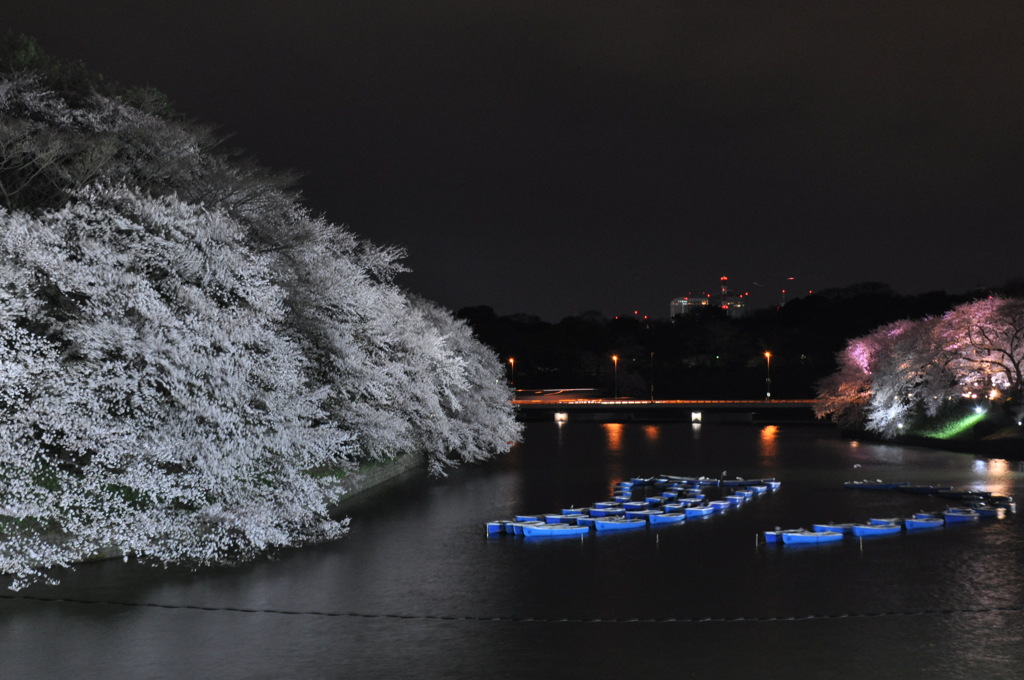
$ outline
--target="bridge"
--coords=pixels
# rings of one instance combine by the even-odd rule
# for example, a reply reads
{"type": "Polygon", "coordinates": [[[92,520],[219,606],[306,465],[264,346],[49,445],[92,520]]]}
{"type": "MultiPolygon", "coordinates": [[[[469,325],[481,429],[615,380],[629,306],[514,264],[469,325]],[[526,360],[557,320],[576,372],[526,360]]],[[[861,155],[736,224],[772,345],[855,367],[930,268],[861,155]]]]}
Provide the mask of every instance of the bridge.
{"type": "Polygon", "coordinates": [[[637,421],[656,422],[810,422],[814,421],[813,407],[818,400],[810,399],[719,400],[646,400],[627,398],[612,399],[596,398],[580,398],[554,393],[523,395],[513,401],[521,420],[535,420],[621,422],[637,421]]]}

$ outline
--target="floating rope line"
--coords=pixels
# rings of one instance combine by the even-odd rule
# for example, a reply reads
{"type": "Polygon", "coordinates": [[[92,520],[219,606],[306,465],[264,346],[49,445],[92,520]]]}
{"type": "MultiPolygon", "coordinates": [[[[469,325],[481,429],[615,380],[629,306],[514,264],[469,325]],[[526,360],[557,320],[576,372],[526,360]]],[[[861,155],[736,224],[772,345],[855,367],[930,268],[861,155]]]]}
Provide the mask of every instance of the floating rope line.
{"type": "Polygon", "coordinates": [[[1024,606],[934,609],[930,610],[827,614],[816,614],[764,617],[716,617],[592,618],[429,615],[382,613],[338,612],[311,610],[260,609],[236,607],[164,604],[159,603],[91,600],[3,594],[0,599],[72,604],[202,611],[295,616],[375,619],[531,623],[709,623],[768,622],[782,622],[858,618],[877,618],[1013,612],[1024,612],[1024,606]]]}

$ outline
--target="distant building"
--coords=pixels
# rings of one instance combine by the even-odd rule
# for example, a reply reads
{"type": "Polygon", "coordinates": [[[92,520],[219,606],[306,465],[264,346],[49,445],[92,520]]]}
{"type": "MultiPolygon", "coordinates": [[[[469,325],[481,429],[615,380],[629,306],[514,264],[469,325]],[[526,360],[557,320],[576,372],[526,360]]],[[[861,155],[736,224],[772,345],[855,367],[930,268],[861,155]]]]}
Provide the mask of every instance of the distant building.
{"type": "Polygon", "coordinates": [[[709,295],[703,294],[676,298],[670,301],[670,319],[678,315],[687,315],[699,309],[705,309],[711,306],[711,299],[709,295]]]}
{"type": "Polygon", "coordinates": [[[728,277],[722,276],[720,280],[720,298],[716,303],[711,294],[703,293],[696,295],[690,295],[673,299],[670,303],[670,318],[680,315],[687,315],[699,310],[717,306],[723,310],[728,316],[733,318],[743,316],[746,311],[746,299],[750,293],[734,294],[728,290],[728,277]]]}

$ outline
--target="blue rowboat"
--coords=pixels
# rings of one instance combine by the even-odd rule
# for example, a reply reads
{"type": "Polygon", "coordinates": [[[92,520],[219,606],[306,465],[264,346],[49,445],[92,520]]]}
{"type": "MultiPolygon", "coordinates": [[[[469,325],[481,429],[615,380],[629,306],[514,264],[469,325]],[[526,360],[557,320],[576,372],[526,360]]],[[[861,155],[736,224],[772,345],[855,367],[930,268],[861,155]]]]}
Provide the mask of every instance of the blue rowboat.
{"type": "Polygon", "coordinates": [[[779,529],[771,530],[763,532],[765,543],[783,543],[782,534],[787,533],[802,532],[806,530],[802,529],[790,529],[786,530],[779,529]]]}
{"type": "Polygon", "coordinates": [[[590,528],[585,526],[575,526],[559,524],[524,524],[522,527],[524,538],[549,537],[554,537],[577,536],[589,533],[590,528]]]}
{"type": "Polygon", "coordinates": [[[575,524],[576,520],[579,515],[549,514],[545,514],[542,519],[548,524],[564,524],[568,525],[575,524]]]}
{"type": "Polygon", "coordinates": [[[909,518],[904,521],[905,528],[909,531],[933,528],[938,528],[944,526],[944,519],[937,517],[917,517],[915,514],[915,517],[909,518]]]}
{"type": "Polygon", "coordinates": [[[852,532],[854,536],[862,537],[883,535],[898,534],[903,530],[900,524],[891,523],[889,524],[854,524],[852,527],[852,532]]]}
{"type": "Polygon", "coordinates": [[[625,517],[628,519],[648,519],[650,516],[664,514],[662,510],[648,509],[644,509],[640,510],[625,511],[625,517]]]}
{"type": "Polygon", "coordinates": [[[773,480],[764,480],[765,483],[770,491],[774,491],[781,487],[781,481],[773,480]]]}
{"type": "MultiPolygon", "coordinates": [[[[495,521],[487,522],[486,527],[487,535],[491,535],[503,533],[506,533],[506,525],[510,522],[507,520],[497,520],[495,521]]],[[[510,530],[508,533],[512,533],[510,530]]]]}
{"type": "Polygon", "coordinates": [[[888,518],[869,518],[867,524],[872,525],[880,525],[899,524],[903,521],[902,518],[896,517],[890,517],[888,518]]]}
{"type": "Polygon", "coordinates": [[[647,519],[605,518],[599,518],[595,520],[594,527],[598,532],[641,528],[647,525],[647,519]]]}
{"type": "Polygon", "coordinates": [[[593,528],[595,523],[599,519],[594,517],[579,517],[577,520],[577,526],[585,526],[589,528],[593,528]]]}
{"type": "Polygon", "coordinates": [[[593,508],[598,509],[611,508],[615,508],[620,507],[621,503],[617,501],[602,501],[593,503],[593,508]]]}
{"type": "Polygon", "coordinates": [[[663,503],[666,499],[661,496],[651,496],[646,498],[646,501],[651,505],[659,505],[663,503]]]}
{"type": "Polygon", "coordinates": [[[608,507],[602,507],[600,508],[595,505],[590,512],[591,517],[611,517],[623,515],[626,511],[622,506],[608,507]]]}
{"type": "Polygon", "coordinates": [[[730,504],[735,505],[740,505],[745,500],[744,496],[737,494],[731,494],[724,497],[724,500],[727,500],[730,504]]]}
{"type": "Polygon", "coordinates": [[[749,499],[754,496],[754,492],[749,489],[738,489],[735,491],[735,495],[740,495],[745,499],[749,499]]]}
{"type": "Polygon", "coordinates": [[[732,504],[726,500],[714,500],[708,502],[707,505],[711,506],[714,512],[722,512],[732,504]]]}
{"type": "Polygon", "coordinates": [[[781,537],[783,544],[799,544],[828,543],[842,540],[844,534],[837,532],[817,532],[802,529],[793,531],[781,531],[781,537]]]}
{"type": "Polygon", "coordinates": [[[713,506],[709,505],[700,505],[698,506],[688,507],[684,509],[685,516],[688,518],[695,517],[702,517],[711,515],[715,510],[713,506]]]}
{"type": "Polygon", "coordinates": [[[1004,508],[998,507],[982,502],[969,503],[969,507],[977,512],[981,518],[1000,517],[1004,517],[1006,512],[1004,508]]]}
{"type": "Polygon", "coordinates": [[[829,532],[831,531],[845,534],[852,533],[853,523],[820,523],[812,525],[812,530],[818,532],[829,532]]]}
{"type": "Polygon", "coordinates": [[[514,521],[506,524],[506,533],[513,533],[516,535],[524,535],[524,526],[551,526],[542,521],[514,521]],[[512,527],[512,531],[510,532],[508,527],[512,527]]]}
{"type": "Polygon", "coordinates": [[[657,526],[681,523],[685,521],[686,517],[684,512],[664,512],[660,514],[652,514],[647,517],[648,523],[653,526],[657,526]]]}
{"type": "Polygon", "coordinates": [[[514,515],[514,522],[520,522],[539,521],[541,518],[537,515],[514,515]]]}
{"type": "Polygon", "coordinates": [[[748,488],[756,494],[760,495],[767,492],[769,487],[765,484],[755,484],[757,485],[752,485],[748,488]]]}
{"type": "Polygon", "coordinates": [[[968,522],[977,520],[981,517],[976,510],[969,508],[947,508],[943,513],[944,520],[947,524],[952,523],[968,522]]]}
{"type": "Polygon", "coordinates": [[[626,511],[641,510],[648,509],[650,505],[647,501],[631,501],[623,503],[623,507],[626,511]]]}
{"type": "Polygon", "coordinates": [[[935,512],[927,511],[918,511],[913,513],[912,518],[915,519],[924,519],[939,518],[939,513],[935,512]]]}

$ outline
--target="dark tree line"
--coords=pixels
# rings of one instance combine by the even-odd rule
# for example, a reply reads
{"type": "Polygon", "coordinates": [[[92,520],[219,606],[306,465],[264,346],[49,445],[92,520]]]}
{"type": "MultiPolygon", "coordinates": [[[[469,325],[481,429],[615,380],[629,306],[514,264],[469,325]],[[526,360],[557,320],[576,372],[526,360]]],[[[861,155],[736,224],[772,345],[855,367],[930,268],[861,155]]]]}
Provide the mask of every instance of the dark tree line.
{"type": "Polygon", "coordinates": [[[938,291],[915,295],[899,295],[882,283],[865,283],[823,291],[787,302],[783,307],[759,310],[739,318],[728,317],[723,310],[713,308],[672,319],[641,319],[631,316],[608,318],[597,312],[588,312],[553,323],[525,314],[499,316],[488,306],[466,307],[456,313],[468,322],[479,339],[490,346],[504,359],[507,378],[513,381],[513,367],[508,360],[514,358],[514,382],[517,389],[593,388],[608,396],[663,399],[684,398],[751,399],[765,397],[769,375],[772,398],[815,398],[818,382],[836,370],[836,356],[850,340],[894,321],[942,314],[957,305],[996,292],[1012,295],[1023,286],[1019,281],[994,291],[980,290],[958,295],[938,291]],[[764,352],[771,352],[770,368],[764,352]]]}

